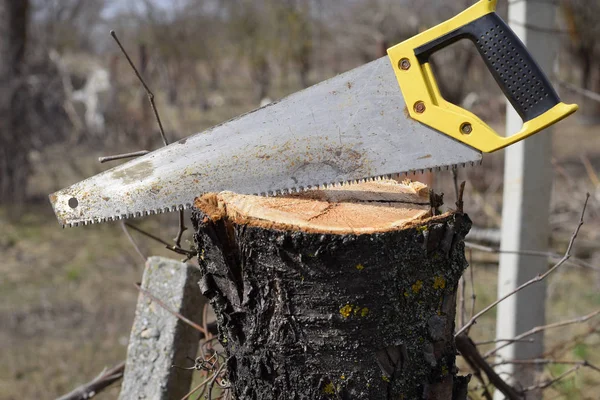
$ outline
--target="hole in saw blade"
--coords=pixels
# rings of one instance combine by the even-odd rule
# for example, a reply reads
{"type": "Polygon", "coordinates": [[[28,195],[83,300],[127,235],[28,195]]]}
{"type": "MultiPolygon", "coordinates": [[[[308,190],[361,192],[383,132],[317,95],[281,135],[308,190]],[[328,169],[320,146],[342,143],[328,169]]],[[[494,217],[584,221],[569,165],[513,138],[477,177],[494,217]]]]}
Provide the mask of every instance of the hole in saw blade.
{"type": "Polygon", "coordinates": [[[68,200],[68,205],[72,208],[74,209],[75,208],[78,206],[78,200],[75,198],[73,197],[68,200]]]}

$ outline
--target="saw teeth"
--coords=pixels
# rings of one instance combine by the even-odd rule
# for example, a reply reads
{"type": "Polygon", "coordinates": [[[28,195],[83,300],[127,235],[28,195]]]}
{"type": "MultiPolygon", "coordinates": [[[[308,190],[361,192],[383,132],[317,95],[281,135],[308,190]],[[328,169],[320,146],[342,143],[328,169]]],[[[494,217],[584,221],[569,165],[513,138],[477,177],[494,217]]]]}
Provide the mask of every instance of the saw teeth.
{"type": "MultiPolygon", "coordinates": [[[[422,169],[417,171],[413,170],[362,178],[343,181],[327,182],[319,184],[279,189],[261,193],[256,195],[267,197],[289,195],[315,189],[328,189],[344,187],[350,185],[360,183],[381,181],[388,179],[400,179],[403,175],[406,176],[417,173],[423,173],[426,171],[422,169]]],[[[194,206],[191,202],[162,208],[139,211],[127,214],[105,217],[101,217],[80,221],[67,223],[61,226],[75,227],[91,225],[106,222],[110,222],[141,217],[145,216],[162,214],[164,213],[190,209],[194,206]]],[[[446,170],[447,171],[453,168],[481,165],[483,161],[479,161],[452,165],[441,166],[427,169],[429,172],[446,170]]]]}
{"type": "Polygon", "coordinates": [[[267,194],[266,193],[254,194],[266,197],[298,193],[314,189],[327,189],[338,188],[360,183],[379,181],[386,179],[399,179],[410,174],[424,174],[425,172],[444,171],[444,170],[448,171],[453,168],[465,168],[468,166],[482,165],[482,160],[477,162],[473,162],[449,165],[435,167],[417,170],[410,170],[358,179],[354,179],[343,181],[338,181],[313,185],[293,187],[272,191],[267,194]]]}

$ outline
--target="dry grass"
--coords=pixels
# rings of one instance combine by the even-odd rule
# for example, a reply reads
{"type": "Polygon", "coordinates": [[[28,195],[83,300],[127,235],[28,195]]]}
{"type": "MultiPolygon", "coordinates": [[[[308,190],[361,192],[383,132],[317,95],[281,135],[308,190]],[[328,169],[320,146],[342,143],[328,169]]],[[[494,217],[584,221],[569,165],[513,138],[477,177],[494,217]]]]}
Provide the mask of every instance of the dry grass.
{"type": "MultiPolygon", "coordinates": [[[[62,230],[54,221],[48,206],[40,205],[38,210],[29,212],[17,223],[7,223],[5,214],[0,215],[3,227],[1,250],[3,257],[0,266],[0,351],[3,361],[0,365],[0,391],[2,399],[50,398],[68,391],[77,384],[88,380],[98,374],[103,367],[113,365],[124,358],[138,292],[131,283],[140,280],[143,266],[117,225],[108,225],[90,228],[62,230]]],[[[142,239],[142,248],[149,254],[167,254],[165,250],[154,247],[142,239]]],[[[150,230],[159,227],[159,220],[144,222],[150,230]]],[[[174,236],[176,229],[174,224],[166,236],[174,236]]]]}

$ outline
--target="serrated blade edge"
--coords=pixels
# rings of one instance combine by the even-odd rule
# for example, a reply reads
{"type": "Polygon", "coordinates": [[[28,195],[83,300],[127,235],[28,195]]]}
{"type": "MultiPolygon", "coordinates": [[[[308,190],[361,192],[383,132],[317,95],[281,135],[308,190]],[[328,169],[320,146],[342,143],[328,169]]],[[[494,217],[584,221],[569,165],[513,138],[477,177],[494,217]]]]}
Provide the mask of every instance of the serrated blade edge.
{"type": "MultiPolygon", "coordinates": [[[[312,185],[305,187],[292,187],[261,193],[255,193],[252,195],[265,196],[282,196],[314,190],[323,190],[343,186],[380,180],[387,179],[395,179],[412,174],[421,174],[429,172],[438,172],[455,168],[466,168],[481,164],[481,161],[428,168],[427,170],[410,170],[396,173],[345,181],[334,182],[312,185]]],[[[126,214],[116,215],[109,217],[98,217],[76,222],[66,224],[62,227],[73,227],[84,226],[108,222],[113,222],[144,217],[166,213],[192,209],[193,205],[189,203],[150,210],[144,210],[140,212],[126,214]]]]}

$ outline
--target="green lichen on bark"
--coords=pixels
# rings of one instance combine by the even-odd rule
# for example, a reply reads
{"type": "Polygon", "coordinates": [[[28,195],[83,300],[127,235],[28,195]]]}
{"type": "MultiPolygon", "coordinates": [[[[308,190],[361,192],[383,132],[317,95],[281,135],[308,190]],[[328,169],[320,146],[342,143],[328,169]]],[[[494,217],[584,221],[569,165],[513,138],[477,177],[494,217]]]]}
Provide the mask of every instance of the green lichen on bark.
{"type": "Polygon", "coordinates": [[[218,318],[219,337],[227,352],[229,376],[236,399],[465,399],[467,378],[457,377],[453,336],[458,280],[467,266],[463,240],[471,225],[469,218],[462,214],[450,214],[434,218],[420,227],[368,235],[337,235],[274,230],[236,224],[225,218],[212,220],[199,209],[193,215],[196,242],[202,255],[199,259],[202,274],[201,290],[209,298],[218,318]]]}

